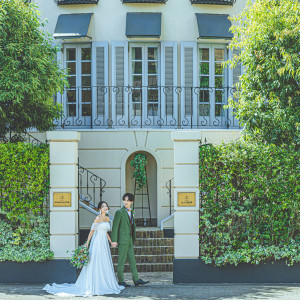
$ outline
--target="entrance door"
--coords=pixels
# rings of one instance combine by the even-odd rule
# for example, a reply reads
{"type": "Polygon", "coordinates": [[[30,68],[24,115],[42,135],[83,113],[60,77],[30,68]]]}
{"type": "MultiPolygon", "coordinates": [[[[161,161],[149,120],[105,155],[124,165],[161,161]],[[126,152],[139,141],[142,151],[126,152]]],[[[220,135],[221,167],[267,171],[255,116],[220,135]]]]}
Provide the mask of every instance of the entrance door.
{"type": "Polygon", "coordinates": [[[134,209],[135,211],[135,218],[137,226],[157,226],[157,164],[155,159],[150,153],[146,152],[141,152],[147,154],[147,164],[146,166],[148,190],[145,185],[144,188],[138,191],[135,187],[135,178],[133,177],[134,169],[130,164],[130,163],[134,158],[135,153],[131,154],[127,160],[126,165],[126,191],[135,195],[134,209]],[[151,216],[151,222],[149,221],[151,216]]]}

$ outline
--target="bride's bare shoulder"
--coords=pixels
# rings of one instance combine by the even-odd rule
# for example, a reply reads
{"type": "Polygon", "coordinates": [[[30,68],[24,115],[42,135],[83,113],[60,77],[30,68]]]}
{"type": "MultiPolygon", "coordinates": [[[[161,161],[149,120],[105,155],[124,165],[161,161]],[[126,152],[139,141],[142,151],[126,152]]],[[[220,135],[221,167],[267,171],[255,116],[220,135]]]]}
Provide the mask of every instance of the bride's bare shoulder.
{"type": "Polygon", "coordinates": [[[102,220],[101,216],[97,216],[94,221],[94,223],[100,223],[102,220]]]}

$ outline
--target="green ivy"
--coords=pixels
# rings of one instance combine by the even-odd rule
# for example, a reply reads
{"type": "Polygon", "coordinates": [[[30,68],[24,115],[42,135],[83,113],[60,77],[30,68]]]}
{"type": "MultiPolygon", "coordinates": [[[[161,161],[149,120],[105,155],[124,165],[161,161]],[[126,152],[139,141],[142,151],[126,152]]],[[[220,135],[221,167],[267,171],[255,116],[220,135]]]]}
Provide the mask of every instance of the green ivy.
{"type": "Polygon", "coordinates": [[[134,159],[130,161],[130,164],[134,169],[133,177],[135,178],[138,190],[142,189],[146,184],[147,178],[146,169],[147,159],[148,159],[146,154],[141,153],[137,153],[134,155],[134,159]]]}
{"type": "Polygon", "coordinates": [[[43,261],[53,259],[53,253],[50,249],[49,216],[47,208],[49,203],[47,197],[49,190],[49,150],[47,145],[34,145],[23,143],[9,143],[5,144],[0,144],[0,195],[1,199],[0,206],[0,261],[8,260],[21,262],[30,261],[43,261]]]}
{"type": "Polygon", "coordinates": [[[200,237],[200,258],[206,262],[219,266],[229,264],[236,265],[243,262],[257,264],[263,261],[285,259],[289,265],[300,261],[300,213],[299,209],[300,199],[300,153],[295,151],[273,145],[258,144],[254,145],[239,142],[215,146],[206,146],[200,148],[200,237]]]}

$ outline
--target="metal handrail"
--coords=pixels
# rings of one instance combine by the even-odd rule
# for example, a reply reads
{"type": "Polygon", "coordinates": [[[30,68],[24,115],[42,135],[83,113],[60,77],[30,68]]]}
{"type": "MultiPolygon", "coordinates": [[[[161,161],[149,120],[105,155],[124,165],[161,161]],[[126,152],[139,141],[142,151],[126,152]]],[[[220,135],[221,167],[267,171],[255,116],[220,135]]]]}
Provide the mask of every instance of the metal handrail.
{"type": "Polygon", "coordinates": [[[87,169],[82,167],[78,164],[78,182],[79,196],[79,200],[84,202],[90,206],[92,209],[97,208],[96,202],[97,200],[102,201],[103,197],[104,189],[106,185],[106,181],[97,175],[93,173],[87,169]],[[96,190],[97,189],[99,189],[99,194],[97,195],[96,190]],[[96,198],[99,195],[99,199],[96,198]]]}
{"type": "Polygon", "coordinates": [[[55,120],[55,124],[63,129],[70,128],[74,129],[79,127],[88,128],[103,128],[112,129],[117,127],[162,128],[169,128],[182,129],[193,128],[197,129],[202,128],[211,128],[220,127],[225,129],[234,128],[240,128],[239,123],[234,114],[232,109],[223,107],[228,104],[228,99],[232,97],[235,101],[239,100],[235,97],[236,87],[169,86],[76,86],[67,88],[62,94],[58,94],[54,101],[63,105],[65,110],[64,115],[59,119],[55,120]],[[89,98],[82,98],[83,91],[89,98]]]}
{"type": "Polygon", "coordinates": [[[172,181],[174,178],[171,179],[166,182],[166,187],[168,190],[169,198],[170,214],[171,216],[172,212],[172,207],[171,209],[172,205],[172,181]]]}

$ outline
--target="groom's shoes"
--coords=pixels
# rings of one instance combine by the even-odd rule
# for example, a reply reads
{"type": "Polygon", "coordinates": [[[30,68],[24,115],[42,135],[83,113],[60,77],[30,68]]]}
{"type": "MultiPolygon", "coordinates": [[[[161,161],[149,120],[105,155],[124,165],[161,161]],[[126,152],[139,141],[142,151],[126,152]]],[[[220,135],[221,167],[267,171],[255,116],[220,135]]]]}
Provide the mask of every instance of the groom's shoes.
{"type": "Polygon", "coordinates": [[[140,280],[134,282],[135,286],[143,285],[146,284],[147,284],[151,281],[143,281],[142,279],[138,279],[140,280]]]}
{"type": "Polygon", "coordinates": [[[130,285],[125,282],[118,282],[118,284],[123,286],[126,287],[131,287],[131,285],[130,285]]]}

